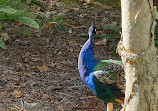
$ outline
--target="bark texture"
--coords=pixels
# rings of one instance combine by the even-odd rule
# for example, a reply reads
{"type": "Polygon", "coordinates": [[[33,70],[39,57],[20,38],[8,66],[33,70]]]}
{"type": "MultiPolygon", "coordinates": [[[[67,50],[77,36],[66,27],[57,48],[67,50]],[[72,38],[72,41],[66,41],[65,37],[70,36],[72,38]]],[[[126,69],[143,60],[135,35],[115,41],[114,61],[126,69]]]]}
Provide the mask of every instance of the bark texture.
{"type": "Polygon", "coordinates": [[[121,0],[122,12],[122,32],[123,40],[121,44],[122,48],[118,49],[125,67],[126,88],[125,95],[125,102],[124,106],[122,110],[131,111],[158,111],[158,74],[157,69],[156,52],[156,48],[154,44],[154,31],[156,22],[155,21],[156,16],[157,18],[156,8],[153,8],[153,0],[121,0]]]}

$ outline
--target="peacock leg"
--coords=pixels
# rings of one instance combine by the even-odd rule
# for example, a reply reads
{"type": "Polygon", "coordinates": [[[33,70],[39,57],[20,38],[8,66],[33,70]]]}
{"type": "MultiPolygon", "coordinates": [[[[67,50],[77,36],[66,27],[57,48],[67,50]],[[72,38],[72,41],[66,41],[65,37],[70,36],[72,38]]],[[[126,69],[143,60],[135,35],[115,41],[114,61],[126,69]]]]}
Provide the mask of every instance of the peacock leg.
{"type": "Polygon", "coordinates": [[[116,99],[115,97],[115,102],[117,102],[123,104],[124,104],[124,101],[123,101],[119,99],[116,99]]]}
{"type": "Polygon", "coordinates": [[[113,111],[113,103],[107,103],[107,111],[113,111]]]}

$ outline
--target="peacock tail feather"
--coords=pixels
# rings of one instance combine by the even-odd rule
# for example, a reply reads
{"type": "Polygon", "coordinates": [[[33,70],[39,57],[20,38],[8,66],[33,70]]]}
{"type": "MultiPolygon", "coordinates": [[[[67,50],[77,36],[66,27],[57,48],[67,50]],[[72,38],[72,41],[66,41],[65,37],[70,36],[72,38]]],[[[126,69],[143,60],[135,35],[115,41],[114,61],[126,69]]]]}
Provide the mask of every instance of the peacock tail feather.
{"type": "Polygon", "coordinates": [[[110,60],[112,59],[108,60],[103,60],[97,63],[97,64],[94,69],[94,71],[101,70],[105,70],[103,71],[108,70],[106,71],[111,70],[109,71],[116,70],[123,70],[123,65],[122,61],[110,60]]]}
{"type": "Polygon", "coordinates": [[[110,80],[116,81],[119,80],[120,76],[124,71],[123,72],[124,68],[123,70],[123,65],[121,61],[111,60],[103,60],[100,62],[98,62],[94,69],[94,73],[96,77],[102,81],[104,80],[104,83],[108,78],[108,82],[110,80]]]}

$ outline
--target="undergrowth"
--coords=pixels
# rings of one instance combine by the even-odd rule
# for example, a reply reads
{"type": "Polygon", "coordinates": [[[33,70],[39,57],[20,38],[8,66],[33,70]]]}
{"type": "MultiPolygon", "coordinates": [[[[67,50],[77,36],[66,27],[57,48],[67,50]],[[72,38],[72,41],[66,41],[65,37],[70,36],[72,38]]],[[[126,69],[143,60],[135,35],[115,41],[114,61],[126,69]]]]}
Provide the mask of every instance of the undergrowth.
{"type": "MultiPolygon", "coordinates": [[[[36,0],[28,0],[30,1],[22,0],[1,0],[0,3],[0,31],[3,30],[3,23],[8,22],[6,21],[14,22],[16,21],[29,26],[35,28],[39,29],[40,27],[51,30],[55,30],[60,33],[64,33],[65,32],[65,28],[66,20],[61,16],[57,16],[53,15],[52,17],[49,16],[48,18],[45,11],[49,11],[51,12],[51,10],[49,10],[49,8],[46,9],[41,3],[36,0]],[[41,10],[37,11],[35,11],[37,7],[40,7],[44,12],[41,13],[41,10]]],[[[22,36],[19,37],[23,37],[30,36],[30,32],[23,30],[25,31],[21,31],[18,33],[22,36]]],[[[6,46],[1,37],[0,39],[0,47],[4,49],[6,49],[6,46]]]]}
{"type": "MultiPolygon", "coordinates": [[[[30,12],[29,8],[30,10],[29,6],[30,7],[25,0],[1,0],[0,3],[0,32],[3,28],[3,23],[7,22],[8,21],[16,21],[23,24],[27,25],[31,27],[39,29],[39,26],[35,20],[29,17],[30,12]]],[[[2,39],[1,37],[0,39],[0,47],[4,49],[6,49],[6,46],[3,40],[2,39]]],[[[34,0],[29,1],[32,3],[32,1],[36,1],[34,0]]],[[[39,5],[36,2],[34,3],[37,5],[39,5]]]]}

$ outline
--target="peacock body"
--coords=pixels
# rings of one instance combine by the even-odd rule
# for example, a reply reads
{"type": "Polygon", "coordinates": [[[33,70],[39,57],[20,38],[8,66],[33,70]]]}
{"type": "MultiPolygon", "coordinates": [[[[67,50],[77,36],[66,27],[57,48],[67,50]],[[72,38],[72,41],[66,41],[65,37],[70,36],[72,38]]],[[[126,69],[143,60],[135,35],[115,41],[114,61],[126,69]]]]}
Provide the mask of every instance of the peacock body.
{"type": "Polygon", "coordinates": [[[123,73],[123,65],[121,61],[107,60],[103,60],[99,62],[96,61],[93,55],[94,51],[94,40],[95,26],[93,25],[91,25],[89,29],[89,38],[83,46],[80,52],[78,60],[78,68],[80,75],[82,79],[88,86],[97,97],[102,100],[106,102],[106,103],[110,103],[115,101],[115,98],[125,97],[121,90],[117,87],[115,83],[107,83],[107,81],[112,80],[113,82],[113,77],[118,74],[123,73]]]}

